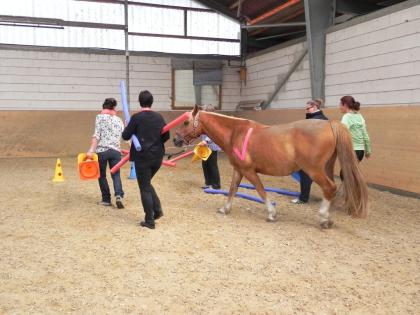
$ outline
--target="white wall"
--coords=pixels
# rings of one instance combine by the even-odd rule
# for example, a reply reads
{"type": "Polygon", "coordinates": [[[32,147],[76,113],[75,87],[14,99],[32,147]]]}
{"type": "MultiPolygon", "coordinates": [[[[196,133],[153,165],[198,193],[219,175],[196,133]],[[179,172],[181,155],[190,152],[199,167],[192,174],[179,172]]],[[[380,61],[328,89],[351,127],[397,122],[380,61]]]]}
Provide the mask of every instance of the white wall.
{"type": "MultiPolygon", "coordinates": [[[[273,92],[279,80],[281,80],[304,49],[304,43],[299,43],[275,51],[253,57],[246,60],[247,68],[247,83],[241,94],[241,101],[260,100],[266,100],[273,92]]],[[[291,108],[302,107],[311,96],[309,65],[308,57],[306,56],[273,101],[270,108],[291,108]]]]}
{"type": "MultiPolygon", "coordinates": [[[[326,106],[336,107],[342,95],[352,95],[364,105],[420,104],[420,5],[418,5],[342,29],[327,34],[326,59],[326,106]]],[[[247,87],[241,92],[241,100],[266,100],[274,90],[279,77],[288,71],[294,59],[303,48],[304,43],[292,45],[247,59],[248,77],[247,87]]],[[[307,100],[311,98],[309,63],[307,56],[282,89],[272,104],[271,108],[287,108],[302,107],[307,100]]]]}
{"type": "MultiPolygon", "coordinates": [[[[125,78],[125,57],[121,55],[109,55],[55,52],[0,50],[0,109],[99,109],[105,97],[114,97],[120,102],[119,81],[125,78]]],[[[171,80],[171,68],[169,58],[133,56],[129,59],[131,63],[130,78],[132,108],[137,105],[138,92],[142,89],[148,89],[154,94],[155,100],[154,107],[158,109],[165,109],[170,106],[171,80]]]]}
{"type": "MultiPolygon", "coordinates": [[[[125,79],[125,55],[115,55],[78,53],[18,50],[0,50],[0,109],[48,109],[95,110],[101,107],[103,100],[108,97],[115,97],[120,103],[120,93],[119,84],[120,80],[125,79]]],[[[138,92],[147,89],[154,95],[155,102],[153,107],[158,110],[171,110],[171,59],[166,57],[130,56],[130,85],[131,109],[136,109],[138,105],[138,92]]],[[[239,76],[232,68],[224,68],[224,79],[222,108],[228,110],[234,108],[239,101],[239,76]]]]}
{"type": "Polygon", "coordinates": [[[239,66],[239,62],[232,62],[230,66],[225,60],[223,68],[223,74],[222,97],[222,110],[235,110],[240,100],[240,89],[239,66]]]}
{"type": "Polygon", "coordinates": [[[420,5],[409,8],[331,33],[327,35],[326,68],[326,106],[336,106],[339,98],[344,95],[352,95],[365,105],[407,104],[420,103],[420,5]]]}

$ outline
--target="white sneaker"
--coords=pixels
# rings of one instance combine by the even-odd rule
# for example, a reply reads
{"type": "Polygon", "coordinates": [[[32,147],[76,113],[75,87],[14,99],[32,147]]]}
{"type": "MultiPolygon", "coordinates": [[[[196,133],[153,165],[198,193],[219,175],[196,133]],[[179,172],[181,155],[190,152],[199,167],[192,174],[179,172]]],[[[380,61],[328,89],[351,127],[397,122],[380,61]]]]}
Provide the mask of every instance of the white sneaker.
{"type": "Polygon", "coordinates": [[[124,199],[120,196],[116,196],[116,205],[118,209],[124,209],[124,206],[122,200],[124,199]]]}
{"type": "Polygon", "coordinates": [[[305,204],[307,203],[303,201],[298,198],[291,200],[291,203],[296,204],[305,204]]]}
{"type": "Polygon", "coordinates": [[[97,205],[107,206],[111,206],[112,204],[110,202],[100,201],[101,202],[97,202],[97,205]]]}

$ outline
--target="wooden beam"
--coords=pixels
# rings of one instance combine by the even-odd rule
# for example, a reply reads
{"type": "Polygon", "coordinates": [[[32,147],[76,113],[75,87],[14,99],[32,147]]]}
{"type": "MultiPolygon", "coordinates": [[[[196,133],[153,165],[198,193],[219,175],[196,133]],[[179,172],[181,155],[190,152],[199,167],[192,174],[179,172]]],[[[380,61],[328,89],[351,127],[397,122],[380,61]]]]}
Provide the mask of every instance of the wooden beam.
{"type": "Polygon", "coordinates": [[[252,25],[267,19],[268,18],[292,6],[299,3],[301,1],[299,0],[288,0],[287,2],[282,4],[282,5],[277,6],[261,15],[251,20],[251,21],[247,24],[252,25]]]}

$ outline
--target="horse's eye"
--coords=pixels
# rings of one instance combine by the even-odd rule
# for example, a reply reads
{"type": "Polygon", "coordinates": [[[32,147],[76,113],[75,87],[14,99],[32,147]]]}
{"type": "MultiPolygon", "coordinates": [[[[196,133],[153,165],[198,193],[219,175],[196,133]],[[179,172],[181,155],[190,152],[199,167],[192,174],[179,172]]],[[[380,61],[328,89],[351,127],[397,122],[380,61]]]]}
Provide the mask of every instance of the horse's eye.
{"type": "Polygon", "coordinates": [[[184,126],[188,126],[189,125],[189,121],[187,120],[185,121],[184,122],[184,126]]]}

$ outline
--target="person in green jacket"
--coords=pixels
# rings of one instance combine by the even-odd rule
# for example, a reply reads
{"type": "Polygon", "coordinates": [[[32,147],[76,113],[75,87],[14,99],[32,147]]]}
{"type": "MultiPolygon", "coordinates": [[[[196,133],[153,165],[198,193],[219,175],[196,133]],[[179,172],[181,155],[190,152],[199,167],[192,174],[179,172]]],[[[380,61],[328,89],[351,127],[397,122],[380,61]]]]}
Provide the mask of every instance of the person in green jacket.
{"type": "Polygon", "coordinates": [[[360,108],[360,103],[356,101],[352,96],[345,96],[340,99],[340,103],[339,107],[340,111],[344,114],[341,121],[349,130],[351,135],[354,149],[356,155],[359,162],[365,157],[368,158],[371,156],[371,147],[370,138],[367,131],[366,127],[366,123],[363,117],[359,112],[360,108]]]}

